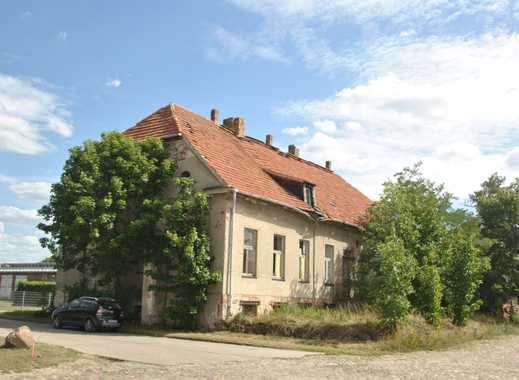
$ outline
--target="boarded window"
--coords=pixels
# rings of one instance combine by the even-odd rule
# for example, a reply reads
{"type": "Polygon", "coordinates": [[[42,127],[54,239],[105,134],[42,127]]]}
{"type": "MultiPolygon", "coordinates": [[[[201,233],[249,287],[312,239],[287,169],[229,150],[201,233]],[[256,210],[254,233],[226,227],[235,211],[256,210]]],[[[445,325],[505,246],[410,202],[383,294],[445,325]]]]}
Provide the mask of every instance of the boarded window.
{"type": "Polygon", "coordinates": [[[309,281],[309,240],[300,240],[299,243],[299,281],[309,281]]]}
{"type": "Polygon", "coordinates": [[[284,267],[285,245],[285,237],[280,235],[274,235],[273,242],[273,278],[278,279],[284,279],[284,267]]]}
{"type": "Polygon", "coordinates": [[[256,275],[256,267],[257,245],[257,231],[249,228],[245,228],[244,233],[244,238],[243,261],[243,275],[254,276],[256,275]]]}

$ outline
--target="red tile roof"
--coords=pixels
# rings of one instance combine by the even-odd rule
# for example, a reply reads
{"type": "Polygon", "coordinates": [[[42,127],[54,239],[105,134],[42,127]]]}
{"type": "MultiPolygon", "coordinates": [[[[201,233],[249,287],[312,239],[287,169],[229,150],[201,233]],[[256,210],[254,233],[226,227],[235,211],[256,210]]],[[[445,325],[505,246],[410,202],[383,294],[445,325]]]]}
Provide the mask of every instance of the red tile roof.
{"type": "Polygon", "coordinates": [[[295,156],[291,155],[250,137],[239,138],[226,128],[218,125],[210,120],[176,104],[172,104],[160,109],[123,133],[138,140],[148,137],[169,138],[180,133],[199,153],[227,186],[235,188],[244,193],[308,212],[320,212],[324,218],[358,226],[362,226],[367,209],[371,203],[368,198],[338,175],[323,167],[295,156]],[[316,203],[314,209],[297,196],[278,183],[274,178],[280,175],[315,185],[316,203]]]}

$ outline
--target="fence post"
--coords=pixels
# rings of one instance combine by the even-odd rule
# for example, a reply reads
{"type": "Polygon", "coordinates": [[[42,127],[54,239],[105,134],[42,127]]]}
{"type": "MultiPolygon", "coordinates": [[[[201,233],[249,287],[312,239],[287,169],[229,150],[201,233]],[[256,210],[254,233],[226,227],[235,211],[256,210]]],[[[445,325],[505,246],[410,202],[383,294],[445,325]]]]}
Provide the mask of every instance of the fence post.
{"type": "Polygon", "coordinates": [[[22,311],[24,307],[25,297],[25,291],[23,291],[22,294],[22,311]]]}

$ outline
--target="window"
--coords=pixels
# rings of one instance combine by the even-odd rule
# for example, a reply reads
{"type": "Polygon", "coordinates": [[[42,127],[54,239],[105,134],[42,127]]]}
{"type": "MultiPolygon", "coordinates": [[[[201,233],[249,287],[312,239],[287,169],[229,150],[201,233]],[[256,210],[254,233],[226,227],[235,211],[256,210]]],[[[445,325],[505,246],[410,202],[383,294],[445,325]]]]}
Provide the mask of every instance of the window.
{"type": "Polygon", "coordinates": [[[314,188],[312,185],[308,184],[304,184],[304,188],[303,186],[304,191],[303,196],[304,194],[304,201],[308,204],[313,207],[315,205],[314,200],[314,188]]]}
{"type": "Polygon", "coordinates": [[[257,316],[257,312],[258,304],[256,303],[242,303],[241,306],[241,310],[244,315],[251,316],[257,316]]]}
{"type": "Polygon", "coordinates": [[[284,279],[284,267],[285,237],[280,235],[274,235],[273,242],[273,270],[272,274],[274,279],[284,279]]]}
{"type": "Polygon", "coordinates": [[[299,280],[302,281],[308,281],[309,264],[309,241],[305,240],[300,240],[299,243],[299,280]]]}
{"type": "Polygon", "coordinates": [[[334,246],[330,245],[325,245],[325,256],[324,260],[325,265],[324,272],[324,280],[325,284],[333,284],[333,280],[334,256],[334,246]]]}
{"type": "Polygon", "coordinates": [[[181,177],[187,178],[191,177],[191,175],[189,171],[183,171],[181,175],[181,177]]]}
{"type": "Polygon", "coordinates": [[[252,229],[246,228],[245,227],[244,234],[243,262],[243,274],[247,276],[256,276],[256,264],[257,242],[257,231],[252,229]]]}

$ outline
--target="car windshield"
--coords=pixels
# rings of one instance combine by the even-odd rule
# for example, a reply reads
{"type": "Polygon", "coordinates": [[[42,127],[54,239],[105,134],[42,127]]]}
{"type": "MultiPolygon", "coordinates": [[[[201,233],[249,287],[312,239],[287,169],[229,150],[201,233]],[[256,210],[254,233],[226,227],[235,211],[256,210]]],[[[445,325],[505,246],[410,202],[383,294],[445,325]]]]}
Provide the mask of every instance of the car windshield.
{"type": "Polygon", "coordinates": [[[121,309],[120,305],[114,300],[110,299],[98,299],[98,304],[102,307],[106,309],[112,310],[116,310],[121,309]]]}

